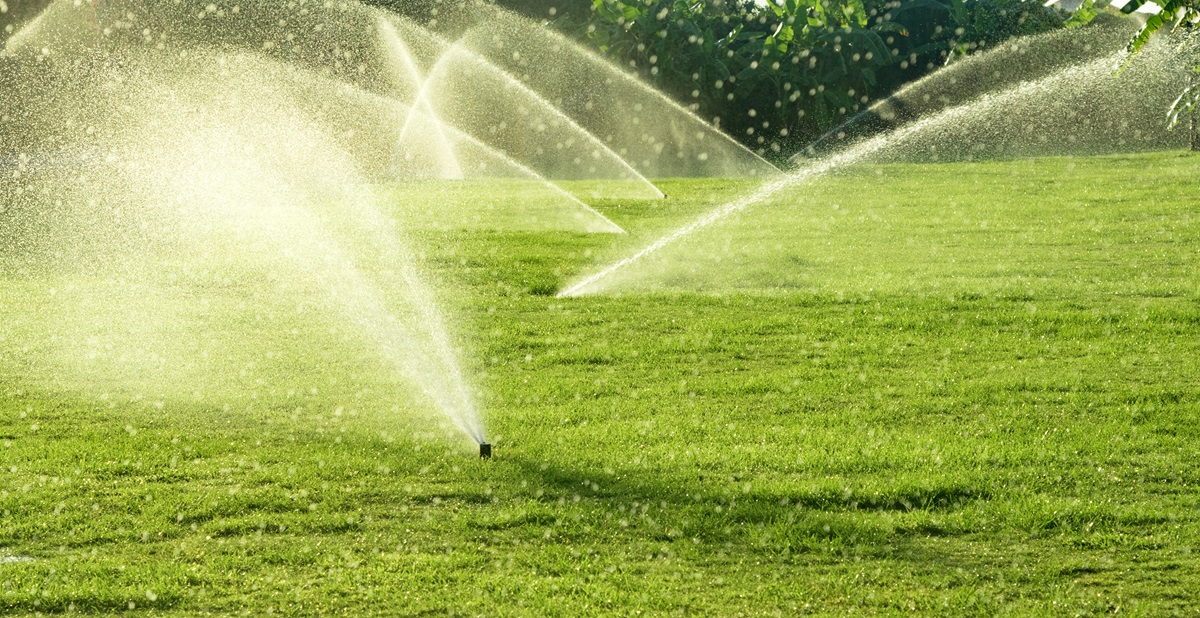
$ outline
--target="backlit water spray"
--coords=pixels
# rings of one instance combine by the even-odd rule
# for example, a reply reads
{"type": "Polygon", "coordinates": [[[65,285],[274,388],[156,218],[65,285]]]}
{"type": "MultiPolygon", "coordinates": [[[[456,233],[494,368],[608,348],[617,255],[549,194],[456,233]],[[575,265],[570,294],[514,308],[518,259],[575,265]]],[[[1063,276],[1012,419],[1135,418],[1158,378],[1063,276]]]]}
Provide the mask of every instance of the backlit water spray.
{"type": "MultiPolygon", "coordinates": [[[[236,232],[237,245],[261,244],[264,252],[280,252],[284,262],[307,275],[328,302],[352,324],[378,352],[476,442],[485,442],[483,427],[464,381],[443,318],[422,276],[417,272],[416,259],[392,222],[376,206],[377,198],[353,175],[347,162],[338,160],[339,153],[319,134],[294,123],[264,123],[272,139],[322,152],[324,174],[340,180],[297,193],[295,179],[260,162],[238,157],[239,151],[255,151],[255,142],[247,142],[244,136],[269,137],[254,134],[255,126],[220,126],[188,134],[177,159],[155,151],[156,163],[179,163],[151,175],[154,195],[168,196],[177,209],[173,214],[189,222],[220,219],[219,224],[229,230],[245,230],[257,238],[242,237],[246,232],[236,232]],[[310,203],[316,192],[340,207],[335,216],[310,203]],[[365,262],[391,266],[368,274],[358,265],[365,262]]],[[[280,163],[295,170],[315,169],[317,162],[289,156],[280,163]]],[[[245,113],[249,103],[239,100],[235,107],[245,113]]],[[[185,117],[179,120],[194,125],[197,119],[185,117]]]]}
{"type": "Polygon", "coordinates": [[[251,3],[229,8],[210,3],[53,0],[4,43],[0,59],[0,210],[0,274],[37,293],[0,307],[0,366],[6,374],[44,387],[140,399],[144,396],[268,409],[294,408],[293,392],[316,394],[316,382],[352,375],[350,388],[383,396],[396,412],[437,411],[490,453],[472,390],[460,365],[459,333],[437,302],[446,292],[430,278],[414,232],[474,225],[613,233],[622,229],[578,196],[662,198],[648,176],[773,176],[775,168],[687,110],[580,46],[495,7],[471,11],[473,27],[437,31],[357,2],[293,4],[251,3]]]}
{"type": "Polygon", "coordinates": [[[414,157],[413,150],[433,150],[437,161],[437,173],[440,178],[451,179],[463,179],[464,174],[447,136],[445,124],[437,115],[429,101],[427,79],[421,73],[412,54],[392,23],[386,16],[380,15],[377,22],[382,44],[398,66],[394,69],[398,80],[407,82],[415,91],[410,95],[414,102],[401,127],[398,156],[405,158],[414,157]],[[424,133],[428,133],[424,140],[417,140],[410,135],[414,130],[414,121],[419,114],[423,115],[421,125],[424,133]]]}
{"type": "Polygon", "coordinates": [[[593,134],[528,86],[479,55],[457,44],[449,44],[426,79],[434,93],[421,95],[433,98],[440,108],[454,111],[449,114],[464,124],[467,119],[482,115],[488,107],[512,107],[507,121],[503,120],[489,127],[489,132],[503,134],[508,131],[515,135],[511,139],[518,142],[527,140],[529,128],[533,128],[534,139],[547,142],[538,150],[546,160],[567,159],[573,147],[579,152],[570,160],[577,169],[573,173],[560,166],[556,174],[576,173],[584,177],[593,176],[599,169],[610,168],[609,176],[626,180],[637,188],[638,195],[663,199],[664,194],[634,167],[593,134]],[[461,94],[469,90],[503,95],[492,100],[487,96],[468,97],[461,94]],[[517,120],[534,113],[539,117],[532,122],[517,120]]]}
{"type": "Polygon", "coordinates": [[[893,131],[858,143],[839,153],[814,161],[779,179],[767,183],[749,195],[716,207],[698,218],[666,234],[635,252],[572,284],[558,293],[558,297],[574,297],[596,292],[618,285],[616,279],[646,262],[647,258],[737,213],[762,203],[788,189],[803,185],[839,168],[871,160],[885,161],[900,160],[914,152],[920,154],[926,152],[953,151],[952,145],[970,151],[977,140],[984,143],[991,139],[1004,147],[1011,141],[1038,143],[1038,137],[1001,130],[1002,135],[988,135],[985,121],[1001,118],[1005,114],[1016,117],[1007,121],[1021,125],[1021,120],[1049,105],[1068,91],[1084,91],[1090,99],[1095,93],[1087,93],[1086,84],[1116,79],[1112,74],[1125,55],[1122,51],[1081,65],[1068,67],[1044,79],[1022,83],[1006,91],[984,95],[966,104],[951,108],[918,120],[893,131]]]}
{"type": "MultiPolygon", "coordinates": [[[[197,358],[183,351],[194,343],[174,341],[175,317],[194,313],[188,305],[216,303],[229,283],[214,289],[210,281],[232,276],[254,295],[323,308],[322,319],[351,326],[348,333],[476,443],[486,444],[485,432],[457,359],[458,353],[415,253],[345,151],[273,86],[271,62],[194,50],[183,60],[123,49],[120,64],[100,58],[77,67],[45,61],[21,65],[36,80],[19,80],[9,112],[26,123],[8,127],[35,157],[22,156],[10,182],[1,184],[6,215],[0,238],[5,249],[0,271],[37,282],[63,280],[85,307],[125,306],[122,316],[144,335],[137,343],[118,337],[126,325],[104,316],[77,317],[50,327],[67,333],[71,342],[102,337],[115,340],[125,371],[79,361],[68,348],[51,355],[47,370],[65,385],[136,392],[147,387],[215,392],[234,388],[228,359],[207,368],[209,355],[197,358]],[[142,350],[180,350],[175,354],[142,354],[142,350]],[[88,101],[87,107],[70,107],[80,98],[88,101]]],[[[263,305],[256,302],[231,315],[262,317],[263,305]]],[[[39,311],[34,306],[5,309],[23,320],[39,311]]],[[[236,319],[226,333],[239,332],[236,319]]],[[[190,337],[211,338],[202,330],[190,337]]]]}

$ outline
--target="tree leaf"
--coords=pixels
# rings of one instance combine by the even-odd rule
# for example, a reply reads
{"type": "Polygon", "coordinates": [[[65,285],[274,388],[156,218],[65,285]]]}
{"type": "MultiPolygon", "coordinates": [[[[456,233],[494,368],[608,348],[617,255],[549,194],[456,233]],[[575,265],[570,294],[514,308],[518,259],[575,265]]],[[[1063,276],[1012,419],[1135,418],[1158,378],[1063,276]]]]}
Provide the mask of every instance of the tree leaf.
{"type": "Polygon", "coordinates": [[[1200,103],[1200,89],[1194,84],[1184,89],[1177,99],[1172,104],[1168,116],[1168,125],[1170,129],[1174,129],[1181,121],[1194,113],[1198,103],[1200,103]]]}
{"type": "Polygon", "coordinates": [[[1064,26],[1069,29],[1080,27],[1089,23],[1097,16],[1099,12],[1095,7],[1095,0],[1085,0],[1075,12],[1064,22],[1064,26]]]}

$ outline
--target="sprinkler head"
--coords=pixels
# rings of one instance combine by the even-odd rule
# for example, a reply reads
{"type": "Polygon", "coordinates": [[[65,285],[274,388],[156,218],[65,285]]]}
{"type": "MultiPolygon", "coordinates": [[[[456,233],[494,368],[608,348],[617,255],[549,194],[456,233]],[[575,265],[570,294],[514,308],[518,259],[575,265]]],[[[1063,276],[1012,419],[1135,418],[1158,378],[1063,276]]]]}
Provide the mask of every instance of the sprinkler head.
{"type": "Polygon", "coordinates": [[[480,446],[480,459],[490,459],[492,454],[491,444],[486,442],[481,442],[479,446],[480,446]]]}

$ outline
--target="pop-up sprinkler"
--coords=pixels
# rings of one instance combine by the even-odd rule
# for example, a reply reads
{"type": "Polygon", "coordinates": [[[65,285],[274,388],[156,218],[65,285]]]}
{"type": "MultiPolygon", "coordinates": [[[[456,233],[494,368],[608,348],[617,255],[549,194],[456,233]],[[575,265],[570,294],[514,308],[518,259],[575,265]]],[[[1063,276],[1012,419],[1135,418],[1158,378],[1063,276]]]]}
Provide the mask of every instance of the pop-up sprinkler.
{"type": "Polygon", "coordinates": [[[485,459],[490,459],[492,454],[492,448],[490,443],[486,442],[481,442],[479,446],[480,448],[480,458],[485,459]]]}

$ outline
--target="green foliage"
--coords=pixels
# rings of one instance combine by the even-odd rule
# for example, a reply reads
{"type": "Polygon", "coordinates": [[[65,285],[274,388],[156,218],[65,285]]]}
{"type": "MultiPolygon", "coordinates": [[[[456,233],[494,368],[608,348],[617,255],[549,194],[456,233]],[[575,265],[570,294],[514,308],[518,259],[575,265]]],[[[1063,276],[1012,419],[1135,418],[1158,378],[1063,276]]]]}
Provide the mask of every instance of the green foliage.
{"type": "Polygon", "coordinates": [[[1059,26],[1062,20],[1033,3],[1016,0],[787,0],[758,4],[749,0],[594,0],[594,11],[586,26],[586,37],[604,53],[638,70],[645,78],[690,104],[703,116],[714,120],[729,132],[768,156],[803,144],[846,119],[869,102],[957,56],[964,55],[1014,35],[1040,32],[1059,26]]]}
{"type": "Polygon", "coordinates": [[[1197,84],[1195,75],[1200,72],[1200,67],[1194,67],[1191,83],[1181,93],[1178,98],[1174,101],[1168,114],[1169,127],[1174,128],[1194,113],[1197,106],[1200,102],[1200,88],[1197,84]]]}
{"type": "MultiPolygon", "coordinates": [[[[1150,16],[1141,30],[1131,41],[1129,45],[1129,52],[1137,53],[1149,42],[1150,38],[1164,26],[1173,23],[1182,23],[1200,17],[1192,0],[1169,0],[1161,6],[1161,11],[1150,16]]],[[[1143,3],[1138,0],[1132,0],[1128,6],[1143,3]]]]}
{"type": "Polygon", "coordinates": [[[979,48],[980,42],[998,43],[1008,38],[1044,32],[1063,26],[1065,22],[1058,13],[1047,10],[1035,3],[1023,2],[1011,0],[976,0],[961,11],[956,21],[965,31],[956,37],[960,40],[956,50],[959,56],[979,48]]]}
{"type": "Polygon", "coordinates": [[[1085,0],[1075,12],[1064,22],[1064,26],[1068,28],[1078,28],[1092,22],[1099,13],[1095,6],[1095,0],[1085,0]]]}
{"type": "MultiPolygon", "coordinates": [[[[1165,26],[1171,24],[1178,25],[1194,23],[1200,19],[1200,3],[1196,0],[1168,0],[1157,2],[1160,8],[1158,12],[1151,15],[1138,33],[1130,42],[1129,51],[1136,54],[1149,41],[1151,37],[1165,26]]],[[[1121,7],[1121,11],[1125,13],[1132,13],[1146,4],[1148,0],[1129,0],[1129,2],[1121,7]]]]}
{"type": "Polygon", "coordinates": [[[875,70],[888,64],[888,51],[878,32],[863,28],[865,12],[860,1],[838,6],[820,4],[804,5],[792,0],[760,10],[748,3],[736,5],[736,10],[725,10],[703,3],[664,0],[647,5],[616,0],[595,0],[597,18],[589,27],[588,37],[605,52],[640,68],[655,82],[685,99],[695,100],[706,113],[720,117],[728,129],[760,145],[773,134],[787,135],[790,127],[776,123],[775,132],[770,125],[771,116],[803,123],[805,115],[820,126],[827,126],[856,104],[860,95],[876,83],[875,70]]]}

